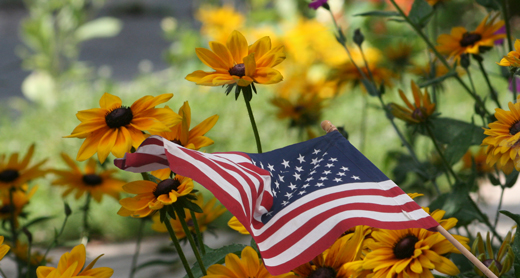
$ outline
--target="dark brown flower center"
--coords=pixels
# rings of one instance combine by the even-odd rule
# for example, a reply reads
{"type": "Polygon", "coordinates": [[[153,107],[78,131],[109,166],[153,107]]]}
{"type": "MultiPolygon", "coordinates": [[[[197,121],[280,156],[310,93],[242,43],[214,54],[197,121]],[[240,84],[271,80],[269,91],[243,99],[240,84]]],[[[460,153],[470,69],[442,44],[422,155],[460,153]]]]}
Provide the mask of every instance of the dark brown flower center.
{"type": "Polygon", "coordinates": [[[181,139],[173,139],[175,140],[171,140],[171,142],[177,144],[181,146],[183,146],[180,140],[181,139]]]}
{"type": "Polygon", "coordinates": [[[415,249],[415,244],[419,241],[417,237],[413,235],[408,235],[400,240],[394,247],[393,250],[394,254],[397,259],[403,259],[412,257],[414,253],[415,249]]]}
{"type": "Polygon", "coordinates": [[[96,186],[101,184],[103,180],[102,179],[99,175],[93,174],[85,174],[87,175],[83,175],[82,180],[87,186],[96,186]]]}
{"type": "Polygon", "coordinates": [[[514,135],[520,131],[520,121],[518,122],[516,122],[510,129],[510,134],[513,135],[514,135]]]}
{"type": "Polygon", "coordinates": [[[417,120],[423,120],[425,119],[427,115],[424,113],[423,109],[419,108],[417,108],[413,111],[412,115],[412,119],[413,118],[417,120]]]}
{"type": "Polygon", "coordinates": [[[230,75],[233,75],[241,77],[245,76],[245,65],[242,63],[238,64],[237,64],[230,69],[229,72],[230,75]]]}
{"type": "Polygon", "coordinates": [[[5,205],[1,207],[0,208],[0,214],[10,214],[14,209],[14,207],[9,204],[8,204],[6,205],[5,205]]]}
{"type": "Polygon", "coordinates": [[[18,171],[13,169],[7,169],[1,172],[0,173],[0,181],[3,182],[11,182],[15,180],[20,176],[18,171]]]}
{"type": "Polygon", "coordinates": [[[466,32],[463,36],[459,43],[461,47],[466,47],[474,45],[474,44],[482,39],[482,37],[481,35],[476,33],[472,33],[466,32]]]}
{"type": "Polygon", "coordinates": [[[297,113],[302,111],[305,110],[306,107],[302,105],[298,105],[293,108],[295,110],[293,111],[297,113]]]}
{"type": "Polygon", "coordinates": [[[133,118],[133,114],[130,108],[128,107],[120,107],[108,113],[105,117],[106,122],[109,127],[112,128],[118,128],[130,124],[133,118]]]}
{"type": "Polygon", "coordinates": [[[178,189],[178,187],[182,184],[176,179],[165,179],[158,184],[155,191],[153,193],[156,198],[160,196],[160,195],[167,194],[178,189]]]}
{"type": "Polygon", "coordinates": [[[308,278],[334,278],[336,277],[336,273],[334,269],[330,267],[321,267],[319,268],[318,268],[309,275],[308,278]]]}
{"type": "Polygon", "coordinates": [[[500,273],[500,271],[501,271],[503,267],[497,260],[491,259],[487,259],[481,262],[488,268],[489,268],[494,261],[495,265],[500,273]]]}

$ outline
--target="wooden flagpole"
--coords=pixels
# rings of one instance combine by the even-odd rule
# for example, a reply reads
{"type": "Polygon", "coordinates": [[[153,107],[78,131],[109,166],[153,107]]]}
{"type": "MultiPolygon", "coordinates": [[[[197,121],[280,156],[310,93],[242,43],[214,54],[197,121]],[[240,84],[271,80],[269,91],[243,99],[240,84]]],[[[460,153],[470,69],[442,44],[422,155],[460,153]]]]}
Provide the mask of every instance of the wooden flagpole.
{"type": "MultiPolygon", "coordinates": [[[[467,258],[489,278],[499,278],[490,270],[477,258],[459,242],[448,232],[440,225],[435,228],[439,232],[451,243],[467,258]]],[[[322,129],[328,133],[338,129],[329,121],[325,120],[321,122],[322,129]]]]}

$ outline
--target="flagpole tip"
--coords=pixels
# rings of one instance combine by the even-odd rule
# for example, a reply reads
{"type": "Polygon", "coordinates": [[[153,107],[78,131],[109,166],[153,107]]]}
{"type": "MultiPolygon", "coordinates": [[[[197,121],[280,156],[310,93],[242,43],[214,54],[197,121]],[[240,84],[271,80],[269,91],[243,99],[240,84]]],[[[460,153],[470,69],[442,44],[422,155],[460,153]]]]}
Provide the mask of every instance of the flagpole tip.
{"type": "Polygon", "coordinates": [[[328,133],[337,130],[337,129],[330,121],[326,120],[325,120],[321,122],[321,128],[328,133]]]}

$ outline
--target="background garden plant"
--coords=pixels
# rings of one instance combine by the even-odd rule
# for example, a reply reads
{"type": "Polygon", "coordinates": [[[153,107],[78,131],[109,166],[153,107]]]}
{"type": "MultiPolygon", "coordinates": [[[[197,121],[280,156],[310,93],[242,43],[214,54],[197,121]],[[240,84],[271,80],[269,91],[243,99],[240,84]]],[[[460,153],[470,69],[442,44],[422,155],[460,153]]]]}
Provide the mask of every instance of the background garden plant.
{"type": "MultiPolygon", "coordinates": [[[[50,277],[51,268],[64,269],[59,258],[48,258],[48,250],[62,245],[76,253],[92,239],[133,240],[168,230],[168,223],[180,241],[179,248],[200,253],[198,258],[186,257],[184,263],[195,277],[225,274],[234,259],[239,264],[252,264],[259,277],[270,277],[255,256],[254,244],[210,248],[205,245],[208,231],[234,232],[225,225],[231,216],[228,212],[210,224],[222,211],[213,204],[212,195],[197,183],[192,186],[203,194],[205,202],[183,181],[174,187],[175,174],[168,171],[138,175],[114,170],[113,160],[136,148],[145,137],[152,134],[169,134],[183,146],[209,152],[232,151],[256,152],[260,138],[264,152],[325,134],[317,125],[326,118],[336,124],[347,138],[406,192],[425,194],[415,199],[462,241],[499,276],[520,277],[520,244],[516,227],[499,230],[498,226],[509,218],[519,223],[520,211],[500,212],[503,195],[516,184],[520,168],[517,87],[515,75],[518,71],[519,7],[515,1],[498,0],[432,1],[283,1],[253,0],[222,5],[218,0],[199,5],[196,15],[201,29],[188,28],[171,17],[163,19],[163,33],[173,46],[163,52],[171,67],[161,72],[144,74],[125,85],[97,75],[95,69],[78,60],[81,42],[94,37],[115,35],[121,27],[117,18],[96,17],[96,10],[105,4],[101,1],[26,2],[30,15],[20,28],[25,48],[18,53],[31,74],[23,84],[29,102],[22,104],[19,115],[3,113],[0,128],[0,170],[2,235],[4,240],[0,250],[11,248],[3,260],[15,260],[17,277],[36,277],[37,267],[47,265],[38,277],[50,277]],[[278,72],[268,80],[248,70],[247,59],[259,58],[244,51],[230,52],[236,64],[246,64],[243,74],[228,70],[224,83],[189,80],[209,63],[200,56],[225,44],[227,39],[239,34],[249,43],[270,41],[270,49],[276,48],[277,60],[269,64],[270,70],[278,72]],[[112,129],[105,115],[119,109],[133,109],[145,102],[152,110],[139,116],[147,119],[146,125],[132,125],[131,121],[121,122],[121,138],[114,134],[111,141],[96,133],[102,144],[85,154],[84,140],[62,138],[72,133],[71,137],[89,138],[102,121],[112,129]],[[500,189],[501,195],[497,210],[491,216],[484,213],[482,201],[476,197],[480,187],[490,183],[500,189]],[[94,175],[104,181],[112,174],[111,186],[119,186],[120,190],[96,187],[105,183],[92,182],[94,175]],[[251,131],[249,115],[253,109],[258,131],[256,138],[251,131]],[[69,158],[99,159],[103,161],[94,167],[92,162],[75,162],[69,158]],[[147,195],[154,205],[137,204],[139,194],[147,195]],[[245,109],[240,101],[233,101],[241,91],[251,109],[245,109]],[[67,166],[83,183],[65,178],[67,166]],[[167,191],[155,193],[160,184],[170,180],[167,191]],[[183,79],[203,85],[226,85],[230,87],[203,87],[183,79]],[[101,198],[94,188],[114,198],[101,198]],[[156,212],[154,216],[137,219],[119,216],[148,216],[156,212]],[[68,190],[49,186],[66,184],[68,190]],[[80,123],[84,129],[72,132],[80,123]]],[[[396,259],[378,257],[384,239],[395,237],[395,242],[386,242],[395,248],[406,235],[359,226],[340,239],[313,264],[295,269],[296,277],[310,277],[320,269],[331,269],[329,277],[376,277],[390,273],[388,277],[431,277],[431,270],[458,277],[472,277],[483,275],[435,235],[413,230],[416,241],[396,258],[406,261],[409,251],[429,240],[438,244],[434,254],[424,251],[397,269],[381,266],[396,259]],[[340,265],[328,263],[344,246],[357,246],[340,265]]],[[[146,267],[135,254],[130,275],[144,276],[146,267]]],[[[184,272],[179,254],[168,254],[177,272],[184,272]]],[[[108,277],[109,270],[103,269],[93,277],[108,277]]],[[[70,269],[70,277],[79,276],[81,269],[70,269]]],[[[213,70],[223,56],[209,61],[213,70]]],[[[235,64],[229,59],[222,62],[226,67],[235,64]]]]}

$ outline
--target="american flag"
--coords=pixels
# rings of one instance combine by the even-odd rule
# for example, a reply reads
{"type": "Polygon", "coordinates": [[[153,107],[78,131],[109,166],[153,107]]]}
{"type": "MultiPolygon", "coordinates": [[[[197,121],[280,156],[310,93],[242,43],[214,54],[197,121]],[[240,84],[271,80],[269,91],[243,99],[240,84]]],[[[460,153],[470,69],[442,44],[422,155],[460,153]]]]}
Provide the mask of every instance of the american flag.
{"type": "Polygon", "coordinates": [[[174,172],[191,178],[210,190],[215,196],[244,226],[254,238],[267,269],[273,275],[283,274],[311,260],[332,245],[339,236],[350,228],[359,225],[388,229],[422,228],[433,229],[439,224],[404,192],[354,147],[339,133],[335,131],[323,136],[276,150],[260,154],[233,152],[207,154],[185,148],[158,136],[152,136],[144,141],[135,153],[127,153],[124,159],[116,159],[115,164],[121,169],[133,172],[144,172],[168,167],[174,172]]]}

